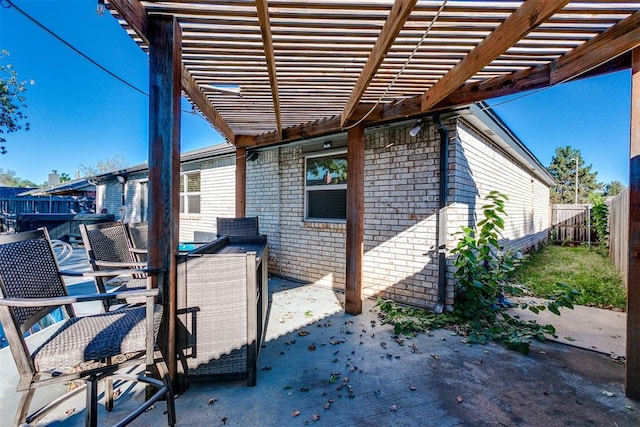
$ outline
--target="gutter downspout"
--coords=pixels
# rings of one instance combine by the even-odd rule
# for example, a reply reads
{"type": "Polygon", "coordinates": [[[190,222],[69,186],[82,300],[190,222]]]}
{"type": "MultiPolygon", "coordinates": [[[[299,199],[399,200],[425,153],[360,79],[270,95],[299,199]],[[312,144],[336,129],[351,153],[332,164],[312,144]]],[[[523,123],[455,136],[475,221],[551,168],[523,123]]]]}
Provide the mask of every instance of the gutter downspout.
{"type": "Polygon", "coordinates": [[[449,159],[448,152],[449,140],[450,140],[448,132],[441,119],[439,114],[435,114],[433,120],[437,123],[440,136],[440,158],[439,171],[440,175],[439,190],[438,236],[438,296],[437,305],[434,311],[437,313],[442,313],[445,307],[447,279],[447,262],[446,257],[447,247],[447,220],[446,209],[448,201],[448,167],[449,159]]]}

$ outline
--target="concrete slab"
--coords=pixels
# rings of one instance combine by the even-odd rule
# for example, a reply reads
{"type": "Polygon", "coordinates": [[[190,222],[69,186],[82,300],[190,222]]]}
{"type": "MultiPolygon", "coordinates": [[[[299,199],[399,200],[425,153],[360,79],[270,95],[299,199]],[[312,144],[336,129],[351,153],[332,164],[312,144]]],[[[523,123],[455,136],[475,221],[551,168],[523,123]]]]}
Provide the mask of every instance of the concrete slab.
{"type": "MultiPolygon", "coordinates": [[[[178,426],[299,426],[316,425],[339,426],[435,426],[485,425],[528,426],[604,425],[640,426],[640,403],[623,397],[624,365],[603,354],[553,342],[533,343],[531,355],[525,356],[494,344],[469,346],[445,329],[408,339],[394,335],[391,327],[380,323],[374,301],[365,300],[363,314],[356,316],[345,315],[342,307],[343,295],[328,288],[272,279],[269,286],[272,292],[267,338],[260,356],[257,387],[247,387],[244,380],[221,382],[195,382],[176,400],[178,426]]],[[[82,403],[70,402],[46,419],[45,425],[68,426],[84,425],[82,403]]],[[[138,391],[126,389],[112,414],[100,413],[102,422],[109,426],[140,398],[138,391]]],[[[155,427],[166,423],[163,403],[140,417],[134,425],[155,427]]],[[[0,400],[0,413],[12,414],[15,409],[5,404],[4,395],[0,400]]]]}
{"type": "Polygon", "coordinates": [[[561,317],[546,310],[541,312],[537,315],[527,309],[514,308],[508,311],[513,315],[517,315],[523,320],[535,320],[541,324],[552,324],[556,329],[557,338],[550,338],[555,341],[589,350],[597,351],[617,357],[626,355],[626,313],[622,312],[575,305],[574,309],[560,308],[561,317]]]}

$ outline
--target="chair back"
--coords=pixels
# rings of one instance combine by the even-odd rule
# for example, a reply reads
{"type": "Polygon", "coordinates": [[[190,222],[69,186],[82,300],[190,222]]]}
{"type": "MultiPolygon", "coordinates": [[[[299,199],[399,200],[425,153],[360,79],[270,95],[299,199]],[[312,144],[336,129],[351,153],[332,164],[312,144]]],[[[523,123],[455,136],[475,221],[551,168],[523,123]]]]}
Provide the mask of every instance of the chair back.
{"type": "MultiPolygon", "coordinates": [[[[38,230],[0,236],[0,298],[50,298],[68,295],[63,281],[58,273],[58,265],[46,229],[38,230]]],[[[16,330],[20,331],[20,336],[46,316],[58,308],[57,306],[37,307],[10,307],[2,306],[1,309],[5,312],[2,317],[3,326],[6,332],[5,316],[8,312],[16,330]]],[[[65,306],[70,317],[74,316],[73,307],[65,306]]],[[[7,334],[8,340],[11,335],[7,334]]]]}
{"type": "Polygon", "coordinates": [[[227,218],[217,217],[217,236],[259,236],[259,230],[258,217],[234,218],[227,218]]]}
{"type": "Polygon", "coordinates": [[[136,223],[131,223],[127,224],[127,230],[129,231],[129,235],[134,248],[139,249],[148,249],[148,222],[140,222],[136,223]]]}
{"type": "Polygon", "coordinates": [[[130,250],[132,244],[124,224],[122,221],[109,222],[92,224],[79,224],[80,232],[87,252],[90,260],[106,261],[113,262],[125,262],[130,263],[136,261],[133,256],[130,250]]]}

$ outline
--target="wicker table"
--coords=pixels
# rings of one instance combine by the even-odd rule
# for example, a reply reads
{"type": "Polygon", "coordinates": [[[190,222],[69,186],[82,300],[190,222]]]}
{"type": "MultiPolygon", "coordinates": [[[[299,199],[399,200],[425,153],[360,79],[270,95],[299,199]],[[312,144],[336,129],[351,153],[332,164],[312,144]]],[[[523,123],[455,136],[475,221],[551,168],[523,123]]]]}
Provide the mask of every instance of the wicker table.
{"type": "Polygon", "coordinates": [[[208,380],[217,378],[246,377],[248,386],[256,385],[257,362],[266,324],[268,297],[268,249],[266,236],[248,237],[233,237],[225,236],[178,255],[178,343],[185,356],[184,364],[180,364],[179,381],[186,385],[187,378],[208,380]]]}

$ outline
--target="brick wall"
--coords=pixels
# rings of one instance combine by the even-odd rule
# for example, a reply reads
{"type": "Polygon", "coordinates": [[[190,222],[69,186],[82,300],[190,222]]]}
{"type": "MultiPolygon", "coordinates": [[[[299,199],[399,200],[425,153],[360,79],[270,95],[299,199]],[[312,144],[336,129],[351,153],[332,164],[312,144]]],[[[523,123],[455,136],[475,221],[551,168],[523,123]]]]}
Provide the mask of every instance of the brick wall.
{"type": "Polygon", "coordinates": [[[514,249],[527,250],[538,245],[547,238],[549,223],[549,189],[542,181],[520,165],[512,160],[510,156],[495,146],[462,119],[459,118],[457,135],[459,141],[452,159],[455,170],[452,175],[453,205],[449,216],[450,226],[456,227],[456,221],[462,225],[472,225],[479,219],[474,216],[474,211],[483,205],[485,196],[493,189],[509,196],[505,208],[507,213],[503,235],[505,245],[514,249]]]}
{"type": "MultiPolygon", "coordinates": [[[[439,134],[433,123],[429,122],[415,138],[408,135],[409,127],[367,131],[365,159],[363,294],[370,297],[378,295],[414,305],[433,308],[437,305],[438,259],[437,249],[439,190],[439,134]]],[[[261,232],[268,234],[271,254],[270,272],[343,290],[345,283],[345,225],[340,223],[304,222],[304,154],[301,146],[262,151],[257,160],[247,163],[247,216],[259,216],[261,232]]],[[[475,209],[483,203],[482,199],[489,191],[496,190],[509,195],[507,226],[505,236],[508,242],[519,248],[533,246],[545,238],[548,225],[548,189],[545,185],[461,119],[453,118],[445,121],[451,139],[449,150],[449,207],[447,211],[447,246],[450,250],[457,243],[455,234],[462,226],[475,224],[475,209]]],[[[446,305],[452,307],[454,295],[451,261],[449,257],[446,305]]]]}
{"type": "MultiPolygon", "coordinates": [[[[180,230],[179,237],[181,241],[192,241],[194,237],[194,231],[216,232],[216,217],[235,217],[235,156],[226,156],[228,157],[217,158],[203,163],[199,165],[201,184],[201,214],[180,214],[180,230]]],[[[199,170],[195,166],[190,170],[199,170]]],[[[183,167],[183,171],[188,171],[183,167]]]]}
{"type": "Polygon", "coordinates": [[[247,216],[259,216],[260,232],[268,235],[270,254],[270,271],[284,276],[344,289],[345,277],[345,224],[304,222],[304,156],[300,147],[283,147],[261,152],[257,160],[247,162],[247,197],[246,212],[247,216]]]}

